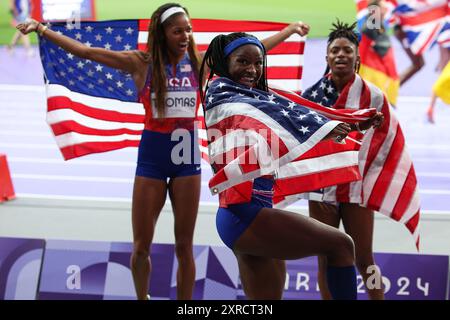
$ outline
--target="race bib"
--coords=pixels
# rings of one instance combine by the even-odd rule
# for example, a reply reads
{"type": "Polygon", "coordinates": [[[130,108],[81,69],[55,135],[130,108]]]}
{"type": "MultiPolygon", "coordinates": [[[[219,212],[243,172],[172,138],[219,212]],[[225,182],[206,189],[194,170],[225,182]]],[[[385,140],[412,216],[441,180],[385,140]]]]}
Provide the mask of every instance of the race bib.
{"type": "MultiPolygon", "coordinates": [[[[167,92],[165,102],[166,109],[165,112],[165,118],[194,118],[196,115],[197,95],[196,91],[170,91],[172,92],[167,92]]],[[[158,119],[158,114],[156,108],[156,102],[154,92],[151,95],[153,117],[158,119]]]]}

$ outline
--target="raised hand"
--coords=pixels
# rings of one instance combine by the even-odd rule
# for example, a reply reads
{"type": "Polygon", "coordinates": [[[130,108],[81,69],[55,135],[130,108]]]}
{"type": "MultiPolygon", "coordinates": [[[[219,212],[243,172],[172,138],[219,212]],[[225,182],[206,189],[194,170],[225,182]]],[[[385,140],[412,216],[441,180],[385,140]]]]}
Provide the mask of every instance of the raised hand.
{"type": "Polygon", "coordinates": [[[291,23],[289,26],[290,30],[291,28],[291,34],[296,33],[302,36],[304,36],[308,34],[310,29],[310,26],[307,24],[301,21],[296,21],[298,22],[291,23]]]}

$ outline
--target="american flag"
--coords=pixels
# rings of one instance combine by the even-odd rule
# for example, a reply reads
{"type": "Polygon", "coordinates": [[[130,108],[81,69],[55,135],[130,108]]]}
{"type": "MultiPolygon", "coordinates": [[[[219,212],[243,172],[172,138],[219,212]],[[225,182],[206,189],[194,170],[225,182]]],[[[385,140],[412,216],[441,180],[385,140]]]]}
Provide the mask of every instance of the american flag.
{"type": "Polygon", "coordinates": [[[206,96],[206,121],[208,132],[210,160],[215,172],[208,185],[213,194],[225,192],[223,199],[228,203],[240,202],[250,196],[252,179],[268,174],[275,174],[274,198],[279,199],[295,193],[308,191],[322,187],[356,180],[360,178],[358,166],[358,155],[359,143],[343,143],[338,149],[329,146],[335,142],[327,141],[318,149],[322,139],[339,123],[335,120],[330,120],[322,114],[348,121],[367,119],[374,113],[375,109],[358,110],[353,112],[339,112],[302,99],[293,93],[283,92],[279,90],[267,92],[242,86],[226,78],[218,78],[211,83],[206,96]]]}
{"type": "MultiPolygon", "coordinates": [[[[369,129],[364,135],[359,153],[359,167],[363,176],[362,180],[323,189],[323,200],[330,201],[358,203],[363,206],[381,213],[404,224],[412,234],[417,248],[419,248],[419,236],[420,202],[417,180],[413,164],[407,149],[405,139],[398,121],[391,109],[386,99],[378,88],[356,75],[351,83],[346,86],[338,97],[334,84],[327,75],[304,92],[303,96],[308,99],[336,109],[342,109],[361,110],[368,107],[375,108],[384,114],[384,123],[379,129],[369,129]]],[[[299,197],[290,199],[294,201],[299,197]]]]}
{"type": "Polygon", "coordinates": [[[444,46],[449,46],[450,38],[450,21],[449,0],[389,0],[395,7],[393,11],[396,22],[401,25],[406,34],[409,45],[414,54],[419,55],[429,48],[437,42],[444,46]]]}
{"type": "MultiPolygon", "coordinates": [[[[138,102],[137,91],[130,75],[95,62],[79,58],[63,50],[44,38],[39,39],[41,58],[45,73],[48,105],[47,122],[52,128],[57,144],[66,160],[92,153],[103,152],[128,147],[138,147],[143,128],[144,106],[138,102]]],[[[116,20],[118,21],[82,22],[79,27],[74,24],[55,23],[50,26],[53,30],[82,42],[89,47],[100,47],[110,50],[146,50],[149,20],[116,20]]],[[[304,37],[294,34],[268,53],[268,76],[271,84],[280,85],[294,91],[301,91],[301,81],[303,61],[304,37]]],[[[242,31],[250,33],[261,39],[266,38],[285,28],[287,24],[281,23],[202,19],[192,19],[194,37],[200,51],[206,50],[210,41],[218,34],[242,31]]],[[[199,132],[201,152],[205,159],[207,153],[206,132],[201,128],[199,132]]],[[[199,121],[203,121],[202,111],[199,107],[199,121]]]]}

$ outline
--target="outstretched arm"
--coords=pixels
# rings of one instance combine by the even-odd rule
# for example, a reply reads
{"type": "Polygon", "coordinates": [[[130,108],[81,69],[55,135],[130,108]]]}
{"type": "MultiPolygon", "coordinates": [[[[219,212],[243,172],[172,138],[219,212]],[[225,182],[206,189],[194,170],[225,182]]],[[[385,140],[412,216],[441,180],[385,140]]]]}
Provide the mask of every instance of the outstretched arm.
{"type": "Polygon", "coordinates": [[[281,31],[274,35],[263,40],[262,41],[262,42],[266,49],[268,51],[272,49],[279,44],[285,40],[293,34],[296,33],[302,36],[308,34],[310,27],[306,24],[300,21],[292,23],[290,25],[286,27],[281,31]]]}
{"type": "Polygon", "coordinates": [[[122,70],[132,74],[138,69],[140,60],[137,55],[130,51],[113,51],[100,48],[91,48],[75,40],[46,28],[44,25],[35,20],[31,19],[30,21],[18,25],[15,27],[25,35],[34,31],[39,33],[47,39],[67,51],[81,58],[95,61],[113,68],[122,70]]]}

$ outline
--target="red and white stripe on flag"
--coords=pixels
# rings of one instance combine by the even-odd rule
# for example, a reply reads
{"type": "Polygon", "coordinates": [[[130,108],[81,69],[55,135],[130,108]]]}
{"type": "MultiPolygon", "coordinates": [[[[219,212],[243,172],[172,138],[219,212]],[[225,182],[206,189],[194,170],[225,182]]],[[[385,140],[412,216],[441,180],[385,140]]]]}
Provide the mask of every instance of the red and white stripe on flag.
{"type": "MultiPolygon", "coordinates": [[[[303,58],[305,43],[305,37],[295,34],[268,52],[267,59],[267,73],[269,85],[280,86],[289,90],[297,92],[302,92],[301,81],[303,69],[303,58]]],[[[222,20],[204,19],[192,19],[192,23],[194,32],[194,38],[200,51],[206,51],[207,47],[214,37],[220,34],[226,34],[234,32],[246,32],[251,34],[262,40],[275,34],[284,28],[289,24],[272,22],[252,21],[222,20]]],[[[199,142],[202,158],[208,161],[207,137],[204,123],[203,108],[199,108],[199,142]]],[[[151,20],[141,20],[139,26],[139,40],[138,49],[142,50],[146,50],[148,34],[148,27],[151,20]]]]}
{"type": "MultiPolygon", "coordinates": [[[[47,88],[47,96],[48,106],[47,121],[54,133],[57,144],[66,160],[94,153],[109,151],[127,147],[138,147],[142,130],[143,130],[144,108],[141,103],[124,102],[107,98],[95,97],[75,92],[61,85],[49,84],[47,88]]],[[[268,53],[268,76],[270,84],[278,85],[297,92],[301,91],[301,83],[305,38],[294,34],[268,53]]],[[[236,32],[246,32],[263,39],[275,34],[287,26],[287,24],[281,23],[250,21],[203,19],[192,19],[195,39],[200,51],[205,50],[212,39],[218,34],[236,32]]],[[[199,108],[199,121],[200,127],[199,134],[202,157],[207,160],[207,140],[204,123],[202,108],[199,108]]],[[[139,29],[137,49],[146,50],[149,20],[139,20],[139,29]]]]}
{"type": "Polygon", "coordinates": [[[345,185],[340,189],[340,185],[336,189],[337,201],[361,195],[361,204],[366,207],[379,212],[391,218],[404,224],[412,234],[417,248],[419,248],[419,233],[420,201],[417,180],[413,164],[409,154],[401,127],[386,98],[378,88],[368,82],[363,81],[358,75],[348,91],[344,92],[336,103],[337,108],[346,106],[355,107],[359,104],[359,108],[374,107],[384,115],[384,121],[382,126],[376,130],[370,129],[364,136],[359,154],[359,166],[364,179],[360,181],[345,185]]]}
{"type": "MultiPolygon", "coordinates": [[[[289,90],[297,92],[301,91],[301,82],[303,66],[303,57],[305,42],[305,38],[297,34],[293,34],[282,43],[268,52],[267,61],[267,68],[269,85],[279,85],[289,90]]],[[[230,20],[202,19],[192,19],[192,23],[195,41],[200,51],[205,51],[214,37],[220,34],[226,34],[234,32],[244,32],[252,34],[261,40],[273,35],[285,28],[289,24],[273,22],[230,20]]],[[[139,27],[138,49],[145,51],[146,49],[148,34],[148,26],[151,20],[140,20],[139,27]]]]}
{"type": "MultiPolygon", "coordinates": [[[[395,114],[391,112],[389,104],[380,89],[356,76],[354,82],[344,89],[333,107],[337,109],[363,110],[368,107],[375,108],[384,114],[384,124],[376,130],[370,128],[364,135],[358,157],[359,166],[363,179],[358,181],[326,188],[324,190],[323,200],[333,202],[347,202],[358,203],[365,207],[379,212],[391,218],[404,224],[411,233],[414,239],[417,248],[419,248],[419,239],[420,201],[417,180],[413,164],[407,149],[404,136],[395,114]]],[[[296,201],[300,197],[291,197],[287,199],[277,199],[277,201],[285,201],[285,205],[296,201]]]]}

